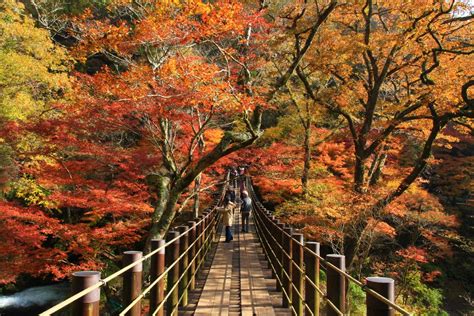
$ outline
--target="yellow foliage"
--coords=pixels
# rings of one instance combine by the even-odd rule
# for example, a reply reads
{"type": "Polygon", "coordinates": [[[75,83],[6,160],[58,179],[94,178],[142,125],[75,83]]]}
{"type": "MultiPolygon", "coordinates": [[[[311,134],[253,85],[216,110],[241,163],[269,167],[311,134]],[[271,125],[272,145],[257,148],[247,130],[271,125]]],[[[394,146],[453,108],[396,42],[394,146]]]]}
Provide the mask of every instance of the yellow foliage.
{"type": "Polygon", "coordinates": [[[26,177],[21,177],[12,187],[12,191],[15,197],[24,201],[29,205],[34,205],[43,206],[49,208],[54,207],[54,203],[50,202],[47,198],[49,193],[46,189],[42,187],[34,180],[26,177]]]}
{"type": "Polygon", "coordinates": [[[12,119],[24,120],[30,115],[44,110],[50,101],[57,99],[69,88],[69,81],[67,73],[69,61],[65,50],[52,42],[47,31],[36,27],[32,18],[25,14],[23,5],[19,1],[7,0],[0,3],[0,86],[2,90],[0,97],[0,115],[12,119]]]}

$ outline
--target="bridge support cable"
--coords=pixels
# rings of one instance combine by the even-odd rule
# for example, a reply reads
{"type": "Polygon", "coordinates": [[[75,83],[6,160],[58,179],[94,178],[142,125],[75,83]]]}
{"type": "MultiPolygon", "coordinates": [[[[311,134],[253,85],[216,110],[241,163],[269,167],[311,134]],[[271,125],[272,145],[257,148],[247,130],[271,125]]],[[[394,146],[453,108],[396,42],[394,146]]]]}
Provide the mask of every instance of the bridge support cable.
{"type": "Polygon", "coordinates": [[[301,234],[296,233],[292,228],[278,221],[263,205],[259,200],[251,183],[251,179],[246,177],[246,186],[253,201],[253,211],[257,234],[277,282],[277,289],[283,292],[283,306],[289,307],[294,315],[319,315],[321,311],[321,301],[325,300],[327,315],[345,315],[347,307],[347,292],[348,284],[352,283],[361,288],[366,294],[366,307],[367,315],[388,316],[394,315],[395,311],[402,315],[413,315],[405,309],[394,302],[394,280],[390,278],[380,278],[376,277],[366,278],[364,283],[356,279],[345,271],[345,255],[333,254],[326,255],[326,260],[320,256],[320,243],[313,241],[304,241],[301,234]],[[321,267],[327,273],[326,290],[321,286],[319,276],[321,267]]]}

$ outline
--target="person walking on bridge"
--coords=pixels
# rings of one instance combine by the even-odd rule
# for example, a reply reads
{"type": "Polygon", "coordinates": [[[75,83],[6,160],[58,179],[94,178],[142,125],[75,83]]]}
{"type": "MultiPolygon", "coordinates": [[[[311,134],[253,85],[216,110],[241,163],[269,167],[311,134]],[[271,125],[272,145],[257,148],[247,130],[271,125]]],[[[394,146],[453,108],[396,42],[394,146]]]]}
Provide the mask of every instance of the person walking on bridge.
{"type": "Polygon", "coordinates": [[[252,201],[249,196],[248,192],[244,189],[241,193],[242,197],[242,201],[240,211],[241,211],[242,221],[242,232],[249,232],[249,220],[250,214],[252,207],[252,201]]]}
{"type": "Polygon", "coordinates": [[[233,240],[233,236],[232,234],[231,227],[233,224],[234,211],[235,207],[235,203],[231,200],[231,196],[230,191],[227,191],[225,196],[224,203],[223,207],[219,208],[219,212],[223,215],[223,224],[225,227],[225,232],[226,236],[225,241],[227,243],[233,240]]]}

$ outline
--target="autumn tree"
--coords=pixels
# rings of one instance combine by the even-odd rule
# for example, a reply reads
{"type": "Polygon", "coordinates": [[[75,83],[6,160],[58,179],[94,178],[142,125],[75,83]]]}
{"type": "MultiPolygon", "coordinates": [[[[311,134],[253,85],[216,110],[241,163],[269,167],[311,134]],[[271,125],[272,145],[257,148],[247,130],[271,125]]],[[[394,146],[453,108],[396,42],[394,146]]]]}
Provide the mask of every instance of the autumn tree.
{"type": "Polygon", "coordinates": [[[0,85],[2,93],[0,97],[1,109],[0,115],[5,119],[17,119],[24,120],[33,113],[40,113],[49,109],[50,101],[61,99],[69,85],[67,73],[68,67],[68,59],[65,50],[53,44],[49,39],[48,32],[34,26],[35,22],[32,18],[25,14],[23,5],[15,1],[3,1],[0,7],[1,18],[0,23],[0,63],[0,85]]]}
{"type": "MultiPolygon", "coordinates": [[[[63,277],[68,264],[60,268],[52,262],[65,261],[68,255],[66,248],[73,254],[75,245],[53,247],[53,240],[71,241],[71,236],[57,218],[51,217],[47,210],[50,205],[47,200],[47,191],[34,178],[23,172],[25,167],[42,163],[46,157],[32,154],[29,161],[20,152],[33,152],[41,146],[41,139],[32,133],[26,133],[16,142],[10,142],[10,136],[16,133],[15,125],[24,124],[39,117],[48,118],[54,115],[54,103],[65,99],[71,86],[67,71],[70,67],[70,59],[66,51],[51,41],[48,32],[35,26],[35,21],[29,16],[20,2],[7,0],[0,3],[0,166],[0,220],[2,256],[0,263],[0,283],[13,283],[18,275],[27,274],[31,276],[50,275],[53,279],[63,277]]],[[[84,256],[87,257],[87,248],[84,248],[84,256]]]]}
{"type": "MultiPolygon", "coordinates": [[[[369,214],[376,217],[385,206],[398,197],[416,180],[426,165],[434,142],[444,127],[451,121],[464,120],[473,116],[472,105],[464,101],[461,95],[465,94],[471,75],[468,64],[471,47],[465,43],[472,28],[469,19],[456,19],[453,14],[466,8],[464,3],[455,1],[434,3],[380,2],[375,3],[369,0],[363,3],[350,2],[336,10],[318,40],[327,45],[316,45],[297,70],[297,75],[308,97],[325,105],[327,109],[345,118],[352,139],[354,151],[354,190],[359,193],[367,192],[369,186],[377,183],[386,160],[386,150],[398,139],[395,135],[419,129],[416,135],[424,144],[410,171],[404,173],[397,187],[379,198],[369,214]]],[[[350,263],[358,248],[350,237],[345,243],[345,251],[350,263]]],[[[367,214],[356,224],[358,233],[348,233],[352,236],[359,235],[366,225],[367,214]]],[[[298,52],[303,39],[296,37],[294,43],[294,51],[298,52]]]]}
{"type": "Polygon", "coordinates": [[[280,109],[284,108],[286,103],[290,105],[291,110],[283,110],[291,117],[296,115],[303,130],[303,166],[301,174],[301,183],[304,195],[309,194],[308,185],[309,173],[311,166],[312,147],[330,137],[330,134],[320,138],[316,143],[312,140],[313,136],[313,130],[316,126],[317,120],[322,121],[322,107],[312,100],[306,99],[293,92],[294,86],[290,79],[304,60],[304,56],[311,51],[311,47],[318,44],[314,43],[320,28],[337,6],[337,1],[317,1],[309,3],[305,1],[284,1],[268,4],[269,15],[274,18],[279,31],[273,38],[271,44],[274,49],[273,54],[274,58],[267,74],[279,78],[277,83],[283,87],[282,93],[278,93],[276,100],[279,104],[280,109]],[[294,38],[298,39],[298,46],[293,49],[294,38]]]}
{"type": "MultiPolygon", "coordinates": [[[[156,157],[160,157],[161,163],[153,167],[153,172],[146,175],[147,182],[153,188],[159,202],[155,207],[150,237],[160,236],[167,230],[174,215],[175,206],[182,194],[201,172],[224,156],[250,145],[260,136],[261,109],[287,81],[311,44],[309,40],[305,51],[301,52],[275,81],[269,80],[268,88],[257,74],[265,61],[261,59],[264,46],[261,36],[266,24],[258,7],[254,13],[246,13],[242,4],[235,2],[224,2],[211,5],[198,2],[183,5],[157,6],[136,20],[136,28],[132,30],[124,23],[116,24],[111,34],[109,25],[103,21],[93,22],[94,30],[89,25],[86,39],[81,43],[81,51],[113,51],[128,64],[128,71],[119,77],[128,79],[116,88],[94,82],[93,86],[104,86],[113,99],[115,106],[141,113],[139,118],[134,114],[126,117],[136,117],[141,129],[137,134],[147,139],[156,151],[156,157]],[[222,131],[218,140],[199,154],[203,136],[217,127],[222,131]],[[139,48],[146,59],[135,63],[132,53],[139,48]],[[126,74],[140,79],[141,86],[136,88],[126,74]],[[226,125],[232,128],[221,128],[226,125]]],[[[313,37],[336,3],[331,3],[314,19],[311,32],[313,37]]],[[[109,74],[102,79],[100,74],[93,77],[108,83],[116,76],[109,74]]]]}
{"type": "MultiPolygon", "coordinates": [[[[0,222],[12,228],[23,227],[23,233],[6,241],[4,250],[15,248],[19,266],[6,276],[2,276],[3,282],[11,282],[23,272],[61,278],[71,269],[98,268],[123,248],[137,243],[149,227],[145,249],[151,238],[163,236],[178,210],[182,210],[187,202],[211,185],[206,171],[211,167],[222,172],[221,164],[227,156],[251,145],[261,136],[261,113],[286,84],[310,46],[290,63],[281,68],[282,73],[276,76],[266,76],[266,65],[270,57],[266,39],[271,32],[279,32],[278,28],[270,29],[264,3],[243,3],[236,1],[205,2],[135,1],[82,1],[72,4],[61,1],[36,0],[25,2],[36,19],[37,25],[46,29],[53,40],[69,48],[69,52],[76,62],[71,86],[63,72],[70,57],[47,38],[48,33],[37,29],[27,14],[17,14],[22,10],[18,3],[11,1],[3,8],[6,38],[2,50],[10,49],[2,58],[15,56],[12,52],[25,55],[24,80],[7,86],[18,72],[5,71],[4,85],[14,97],[17,89],[31,95],[31,102],[24,98],[26,111],[11,114],[16,108],[9,98],[1,127],[2,144],[8,144],[6,154],[20,177],[16,184],[7,186],[4,191],[6,200],[2,206],[6,211],[0,222]],[[33,270],[22,269],[27,256],[20,258],[20,253],[34,254],[38,261],[33,270]],[[40,44],[44,38],[44,45],[30,45],[29,40],[35,37],[40,44]],[[30,56],[40,61],[32,66],[30,56]],[[47,263],[48,253],[55,263],[47,263]],[[28,25],[29,31],[16,29],[28,25]]],[[[331,2],[312,21],[312,37],[333,9],[335,2],[331,2]]],[[[3,167],[2,181],[10,176],[3,167]]],[[[9,61],[5,65],[18,65],[9,61]]]]}

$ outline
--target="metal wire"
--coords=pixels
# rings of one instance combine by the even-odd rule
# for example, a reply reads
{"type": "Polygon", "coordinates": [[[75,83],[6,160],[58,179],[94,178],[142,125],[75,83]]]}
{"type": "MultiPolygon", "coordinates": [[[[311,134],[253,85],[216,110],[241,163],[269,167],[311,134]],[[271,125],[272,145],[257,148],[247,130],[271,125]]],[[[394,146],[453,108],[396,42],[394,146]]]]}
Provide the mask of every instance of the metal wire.
{"type": "MultiPolygon", "coordinates": [[[[270,261],[271,266],[279,283],[283,293],[288,301],[294,315],[298,315],[292,304],[293,303],[289,296],[279,275],[276,270],[272,262],[270,261]]],[[[327,297],[322,290],[318,287],[310,280],[312,284],[315,288],[323,297],[328,304],[339,316],[345,316],[327,297]]],[[[314,314],[309,308],[305,301],[305,299],[293,283],[294,282],[290,282],[291,287],[296,290],[297,295],[303,300],[305,306],[314,316],[314,314]]],[[[261,230],[259,226],[260,222],[256,223],[258,228],[257,233],[258,235],[261,242],[264,241],[269,246],[268,242],[265,237],[261,238],[261,233],[258,233],[261,230]]],[[[281,271],[286,278],[286,279],[291,280],[291,279],[287,271],[281,268],[281,271]]],[[[265,248],[263,248],[267,256],[268,258],[268,253],[265,248]]],[[[278,263],[282,268],[282,265],[279,261],[278,263]]],[[[305,278],[309,279],[306,275],[305,278]]],[[[256,215],[259,216],[260,214],[256,215]]],[[[271,245],[270,248],[271,250],[271,245]]]]}
{"type": "MultiPolygon", "coordinates": [[[[136,298],[128,305],[124,309],[118,316],[123,316],[145,296],[158,282],[162,280],[167,273],[171,271],[172,267],[173,269],[189,251],[192,246],[196,243],[197,239],[201,237],[204,232],[210,227],[215,227],[210,224],[189,247],[174,261],[172,265],[171,265],[154,281],[136,298]]],[[[181,277],[175,283],[179,283],[186,274],[189,269],[203,248],[200,248],[196,254],[188,265],[185,271],[181,272],[181,277]]],[[[206,252],[203,257],[207,254],[207,250],[208,248],[207,244],[209,239],[213,236],[213,234],[209,234],[205,241],[206,247],[206,252]]],[[[178,300],[178,304],[182,300],[178,300]]],[[[193,276],[196,274],[194,272],[193,276]]],[[[190,283],[188,281],[188,286],[190,283]]]]}
{"type": "MultiPolygon", "coordinates": [[[[289,273],[284,269],[281,261],[283,257],[290,261],[290,265],[300,273],[304,274],[303,280],[316,290],[336,313],[343,316],[342,312],[329,300],[320,287],[315,284],[305,273],[305,269],[292,259],[292,254],[288,253],[279,240],[275,238],[268,226],[273,226],[278,232],[291,239],[292,243],[302,247],[304,255],[308,254],[319,259],[323,268],[334,270],[344,277],[362,288],[365,292],[386,304],[392,307],[403,315],[410,315],[412,314],[373,290],[368,288],[364,284],[347,273],[329,262],[294,238],[269,218],[264,207],[258,200],[248,178],[246,178],[248,191],[250,191],[255,202],[253,206],[258,237],[271,267],[293,314],[297,316],[297,312],[290,297],[291,293],[288,293],[284,286],[282,278],[289,281],[290,288],[302,301],[305,309],[314,315],[297,286],[292,282],[289,273]],[[279,251],[280,258],[275,252],[274,247],[279,251]],[[268,236],[272,239],[272,244],[269,243],[268,236]]],[[[217,227],[220,221],[219,214],[215,217],[216,209],[215,206],[209,213],[199,220],[196,224],[140,259],[123,268],[95,284],[79,292],[62,302],[38,315],[43,316],[50,315],[97,289],[141,263],[167,247],[194,229],[212,215],[213,219],[179,257],[156,279],[119,314],[124,316],[136,304],[174,268],[181,260],[202,238],[211,228],[213,232],[209,234],[188,264],[186,268],[174,285],[170,288],[160,304],[151,315],[156,315],[173,293],[189,270],[192,264],[204,253],[197,264],[196,269],[185,287],[186,291],[203,263],[210,248],[209,240],[215,236],[217,227]]],[[[178,299],[178,302],[173,311],[177,309],[184,296],[185,290],[178,299]]],[[[219,199],[221,202],[225,192],[224,188],[219,199]]]]}
{"type": "MultiPolygon", "coordinates": [[[[215,206],[211,211],[192,226],[174,238],[168,241],[162,246],[152,251],[148,254],[121,269],[95,284],[75,294],[62,302],[39,314],[39,316],[48,316],[58,311],[79,299],[104,285],[141,263],[150,258],[190,232],[193,229],[204,221],[209,217],[217,212],[215,206]]],[[[214,222],[214,220],[209,223],[209,224],[196,238],[196,239],[176,261],[161,275],[153,283],[155,286],[164,276],[189,250],[202,236],[211,227],[214,222]]],[[[223,189],[219,201],[222,201],[225,189],[223,189]]]]}
{"type": "MultiPolygon", "coordinates": [[[[302,243],[295,239],[287,232],[282,229],[265,214],[265,210],[262,205],[257,199],[252,186],[249,186],[250,191],[256,202],[254,203],[256,212],[258,231],[261,231],[260,224],[264,227],[267,234],[273,240],[274,244],[279,248],[283,256],[290,260],[292,266],[297,268],[300,272],[304,273],[304,269],[291,259],[292,257],[269,230],[266,223],[269,223],[281,233],[292,239],[292,242],[303,247],[303,251],[319,259],[322,264],[326,266],[326,269],[330,268],[362,288],[367,293],[373,296],[382,302],[392,307],[403,315],[412,315],[412,314],[373,290],[368,288],[360,281],[356,279],[346,272],[340,269],[323,258],[307,247],[302,243]]],[[[263,247],[267,258],[274,258],[282,269],[283,266],[268,241],[265,234],[260,232],[258,235],[261,242],[264,241],[267,246],[263,247]],[[267,250],[267,248],[271,250],[271,255],[267,250]]],[[[316,286],[317,285],[305,275],[305,281],[309,281],[310,285],[316,289],[324,298],[330,307],[335,310],[338,314],[343,315],[341,311],[331,302],[320,288],[316,286]]],[[[271,266],[283,290],[282,280],[278,276],[279,272],[283,272],[286,278],[290,279],[288,274],[283,268],[281,271],[277,271],[271,259],[269,261],[271,266]]],[[[295,290],[300,298],[302,297],[295,285],[291,281],[291,285],[295,290]]],[[[287,299],[290,298],[286,294],[287,299]]]]}

